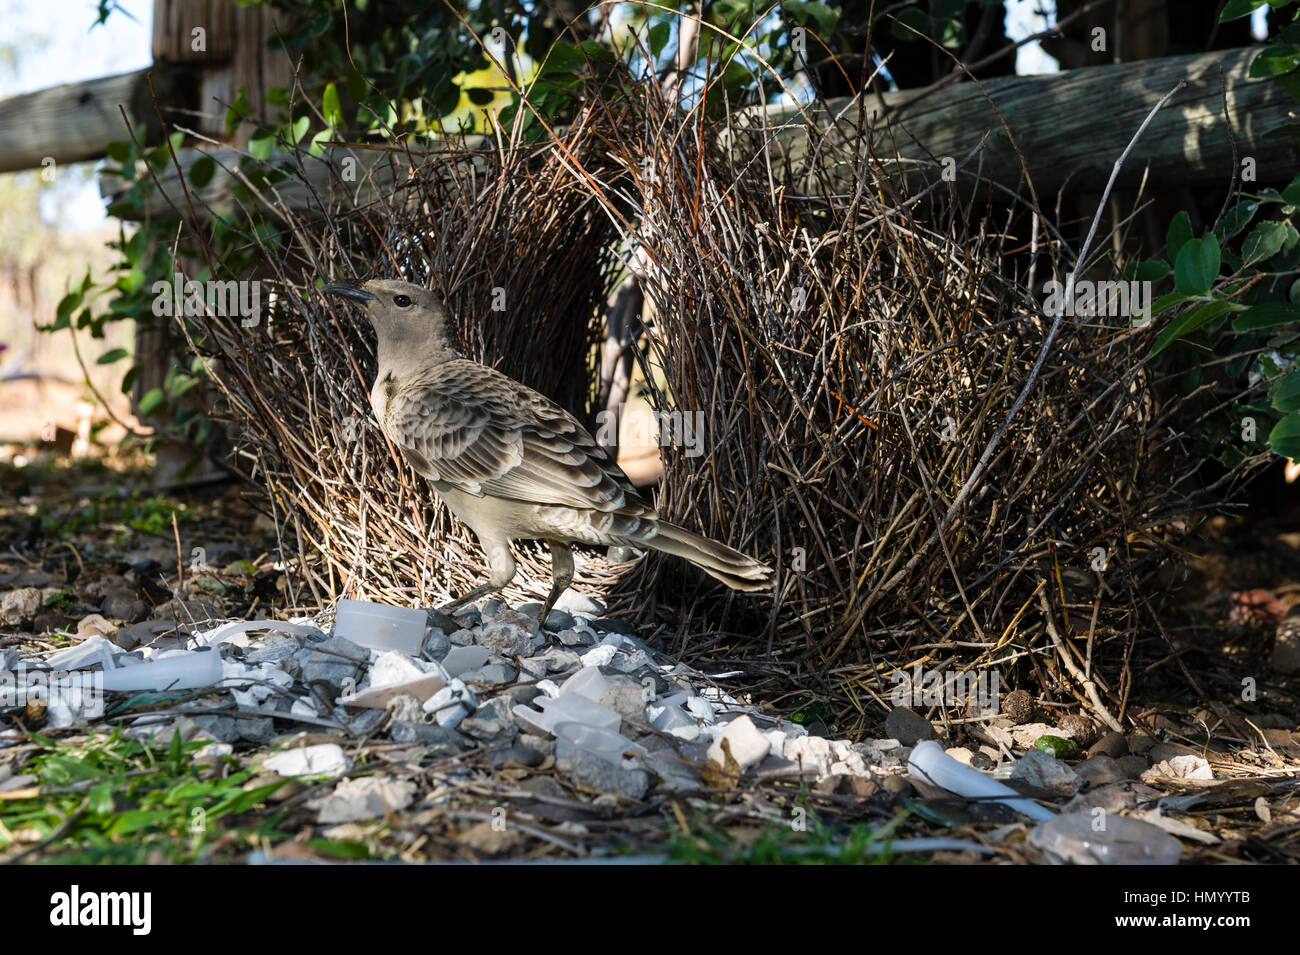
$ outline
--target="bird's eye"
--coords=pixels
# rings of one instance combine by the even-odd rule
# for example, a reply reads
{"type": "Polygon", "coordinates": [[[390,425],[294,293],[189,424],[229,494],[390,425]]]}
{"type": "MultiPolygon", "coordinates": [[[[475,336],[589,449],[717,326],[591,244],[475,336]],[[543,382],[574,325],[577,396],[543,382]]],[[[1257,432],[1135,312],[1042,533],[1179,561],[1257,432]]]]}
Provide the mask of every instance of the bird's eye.
{"type": "Polygon", "coordinates": [[[411,306],[411,299],[405,295],[398,295],[393,298],[394,305],[400,308],[405,308],[411,306]]]}

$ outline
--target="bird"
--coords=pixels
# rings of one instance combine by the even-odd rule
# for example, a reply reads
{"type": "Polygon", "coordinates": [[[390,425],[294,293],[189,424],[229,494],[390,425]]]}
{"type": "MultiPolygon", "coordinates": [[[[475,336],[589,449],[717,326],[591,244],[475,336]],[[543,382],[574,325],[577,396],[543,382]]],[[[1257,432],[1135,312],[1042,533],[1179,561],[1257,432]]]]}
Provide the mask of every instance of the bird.
{"type": "Polygon", "coordinates": [[[681,557],[736,591],[759,592],[773,586],[773,569],[728,546],[665,521],[576,418],[547,397],[491,367],[463,357],[451,341],[449,312],[437,293],[406,281],[376,279],[325,283],[320,291],[358,305],[374,329],[377,343],[377,372],[369,399],[379,427],[417,473],[428,480],[452,514],[474,532],[487,559],[490,579],[439,609],[449,613],[508,585],[517,573],[510,545],[517,540],[540,540],[548,543],[552,561],[552,587],[537,617],[540,626],[574,577],[573,545],[646,547],[681,557]]]}

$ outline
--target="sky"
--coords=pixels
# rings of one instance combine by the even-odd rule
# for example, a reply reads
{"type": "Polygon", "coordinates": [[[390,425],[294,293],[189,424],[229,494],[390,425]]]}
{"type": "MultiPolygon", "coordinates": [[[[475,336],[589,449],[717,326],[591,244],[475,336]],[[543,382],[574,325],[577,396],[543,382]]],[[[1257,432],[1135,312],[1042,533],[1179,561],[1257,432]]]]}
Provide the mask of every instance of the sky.
{"type": "MultiPolygon", "coordinates": [[[[97,4],[91,0],[0,0],[0,51],[16,51],[16,63],[0,59],[0,98],[63,84],[140,69],[150,65],[152,0],[123,0],[104,25],[92,27],[97,15],[97,4]]],[[[59,222],[61,227],[77,232],[96,228],[105,222],[104,206],[94,182],[75,176],[61,177],[43,199],[42,212],[47,220],[59,222]]]]}

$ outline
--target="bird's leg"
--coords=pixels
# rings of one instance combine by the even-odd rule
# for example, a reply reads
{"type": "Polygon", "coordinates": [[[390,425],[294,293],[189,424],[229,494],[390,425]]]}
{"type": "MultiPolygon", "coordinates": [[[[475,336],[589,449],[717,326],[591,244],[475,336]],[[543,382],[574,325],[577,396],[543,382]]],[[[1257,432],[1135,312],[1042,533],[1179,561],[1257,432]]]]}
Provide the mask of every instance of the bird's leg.
{"type": "Polygon", "coordinates": [[[481,544],[488,558],[491,570],[491,576],[488,582],[476,587],[466,594],[438,608],[441,612],[448,613],[487,594],[502,590],[512,580],[516,572],[516,565],[511,553],[508,540],[486,540],[479,534],[481,544]]]}
{"type": "Polygon", "coordinates": [[[548,596],[539,613],[538,621],[539,627],[544,627],[547,616],[561,594],[570,586],[574,573],[574,564],[572,551],[568,544],[550,540],[549,545],[552,557],[553,585],[548,596]]]}
{"type": "Polygon", "coordinates": [[[439,607],[438,610],[443,613],[450,613],[479,598],[500,589],[501,588],[489,582],[476,587],[464,595],[439,607]]]}

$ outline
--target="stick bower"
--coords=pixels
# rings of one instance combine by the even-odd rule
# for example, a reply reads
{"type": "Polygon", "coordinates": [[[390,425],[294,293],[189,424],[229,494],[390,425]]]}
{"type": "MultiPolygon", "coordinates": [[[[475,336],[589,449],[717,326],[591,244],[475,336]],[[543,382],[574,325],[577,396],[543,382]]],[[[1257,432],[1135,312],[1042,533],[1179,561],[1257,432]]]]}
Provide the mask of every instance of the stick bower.
{"type": "MultiPolygon", "coordinates": [[[[909,195],[891,163],[864,153],[862,143],[821,138],[792,160],[761,125],[748,128],[669,107],[652,91],[634,88],[616,102],[594,98],[558,138],[534,145],[503,132],[494,144],[449,143],[436,159],[414,162],[394,150],[403,184],[372,205],[350,208],[344,188],[318,198],[328,217],[311,219],[263,199],[286,223],[284,244],[265,250],[266,277],[281,290],[264,328],[207,318],[193,340],[209,356],[239,448],[234,464],[267,492],[297,578],[321,604],[350,592],[397,604],[434,606],[481,582],[486,571],[476,543],[381,437],[367,403],[374,358],[369,330],[344,309],[331,312],[311,288],[316,278],[400,277],[442,289],[466,353],[548,394],[593,427],[602,306],[630,270],[649,303],[640,357],[647,394],[666,421],[698,432],[698,445],[662,447],[666,478],[656,494],[661,515],[777,567],[777,591],[761,598],[730,593],[674,559],[653,553],[621,565],[594,551],[579,555],[577,588],[599,591],[678,655],[747,668],[752,690],[781,707],[822,705],[828,715],[865,721],[887,708],[904,669],[996,673],[1003,692],[1021,685],[1046,698],[1081,703],[1103,723],[1123,718],[1135,657],[1170,653],[1149,597],[1168,551],[1201,505],[1190,443],[1176,427],[1178,407],[1146,363],[1152,335],[1125,317],[1065,317],[1047,346],[1052,321],[1028,290],[1027,267],[1064,282],[1071,251],[1060,234],[1044,226],[1036,260],[1007,251],[1029,243],[961,205],[941,181],[909,195]],[[843,166],[856,170],[854,192],[842,192],[843,166]]],[[[507,600],[540,597],[550,576],[544,551],[526,548],[507,600]]],[[[998,193],[1007,222],[1028,222],[1023,201],[998,193]]]]}

